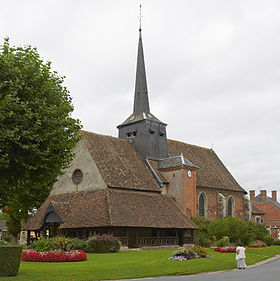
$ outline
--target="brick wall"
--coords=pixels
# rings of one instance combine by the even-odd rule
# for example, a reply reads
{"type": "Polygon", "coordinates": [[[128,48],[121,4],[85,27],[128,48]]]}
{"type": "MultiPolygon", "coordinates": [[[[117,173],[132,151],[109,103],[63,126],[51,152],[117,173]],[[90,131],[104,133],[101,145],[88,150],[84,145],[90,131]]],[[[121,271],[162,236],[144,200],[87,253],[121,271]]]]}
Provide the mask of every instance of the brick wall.
{"type": "Polygon", "coordinates": [[[177,168],[172,168],[163,170],[162,172],[165,177],[169,182],[167,189],[169,196],[175,199],[178,204],[189,218],[196,216],[197,212],[196,207],[197,209],[196,194],[196,169],[191,169],[187,167],[179,167],[177,168]],[[191,175],[189,177],[188,171],[191,171],[191,175]]]}
{"type": "Polygon", "coordinates": [[[196,170],[188,167],[176,167],[178,168],[173,168],[162,170],[163,175],[165,176],[169,183],[167,188],[169,196],[175,199],[178,204],[189,218],[193,217],[197,217],[199,215],[198,206],[198,202],[201,192],[204,192],[206,196],[207,202],[206,218],[212,220],[223,217],[221,214],[221,198],[225,197],[225,211],[224,213],[227,217],[228,205],[228,199],[231,197],[233,201],[233,216],[241,219],[246,220],[246,214],[247,210],[246,201],[242,192],[228,191],[211,188],[204,188],[196,186],[196,170]],[[191,176],[187,173],[191,170],[192,173],[191,176]]]}
{"type": "MultiPolygon", "coordinates": [[[[202,192],[204,192],[206,196],[207,200],[207,219],[213,220],[221,217],[220,206],[220,198],[219,193],[221,193],[225,198],[225,215],[227,215],[228,208],[227,207],[229,197],[231,197],[232,198],[234,203],[233,208],[233,216],[245,220],[244,216],[247,210],[246,211],[245,205],[244,194],[240,192],[228,191],[221,190],[208,188],[197,187],[197,198],[196,202],[197,206],[196,209],[198,210],[198,200],[201,193],[202,192]]],[[[198,211],[197,212],[197,217],[198,215],[198,211]]]]}

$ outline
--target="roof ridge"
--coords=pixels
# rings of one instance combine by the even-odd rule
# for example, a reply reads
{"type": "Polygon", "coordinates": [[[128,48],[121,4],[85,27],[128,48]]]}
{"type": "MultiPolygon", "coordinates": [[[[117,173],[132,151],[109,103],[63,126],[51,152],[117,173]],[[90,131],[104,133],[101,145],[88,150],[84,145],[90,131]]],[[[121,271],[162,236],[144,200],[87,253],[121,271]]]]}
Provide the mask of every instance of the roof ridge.
{"type": "Polygon", "coordinates": [[[121,139],[117,137],[109,135],[102,134],[96,133],[89,131],[84,130],[80,130],[80,132],[83,134],[84,133],[98,136],[103,137],[107,137],[112,139],[117,140],[121,142],[127,142],[131,143],[130,142],[129,140],[121,139]]]}
{"type": "Polygon", "coordinates": [[[210,151],[215,151],[211,148],[208,148],[201,146],[193,144],[187,143],[185,142],[172,139],[168,139],[168,141],[170,141],[183,144],[189,145],[195,147],[196,147],[210,151]]]}

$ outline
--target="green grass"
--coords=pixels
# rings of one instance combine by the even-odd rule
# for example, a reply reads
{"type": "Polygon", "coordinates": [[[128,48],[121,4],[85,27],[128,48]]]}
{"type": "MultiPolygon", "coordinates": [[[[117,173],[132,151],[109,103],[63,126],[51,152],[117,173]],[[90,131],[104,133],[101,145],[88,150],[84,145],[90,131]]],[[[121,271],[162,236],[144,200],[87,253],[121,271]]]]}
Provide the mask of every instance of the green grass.
{"type": "MultiPolygon", "coordinates": [[[[216,253],[212,249],[207,252],[213,257],[209,258],[194,259],[189,261],[173,261],[167,259],[172,255],[172,251],[168,250],[138,251],[132,251],[108,254],[88,254],[88,260],[84,262],[62,263],[49,263],[27,262],[21,262],[20,270],[16,277],[0,278],[2,280],[42,281],[85,280],[107,280],[144,277],[166,275],[179,275],[196,273],[201,272],[215,271],[236,268],[235,253],[216,253]]],[[[246,263],[250,265],[273,256],[280,253],[280,246],[274,246],[263,248],[248,248],[246,263]]]]}

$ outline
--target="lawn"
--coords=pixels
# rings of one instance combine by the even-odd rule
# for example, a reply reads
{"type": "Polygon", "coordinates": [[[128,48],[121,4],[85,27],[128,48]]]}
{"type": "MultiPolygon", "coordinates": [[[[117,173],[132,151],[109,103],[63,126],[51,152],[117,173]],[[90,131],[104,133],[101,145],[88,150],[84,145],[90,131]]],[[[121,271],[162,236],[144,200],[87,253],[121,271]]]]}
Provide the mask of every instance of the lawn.
{"type": "MultiPolygon", "coordinates": [[[[28,262],[21,262],[20,270],[16,277],[0,278],[0,280],[7,280],[40,281],[45,280],[55,281],[76,280],[101,280],[135,278],[164,275],[179,275],[196,273],[200,272],[215,271],[227,269],[231,269],[236,267],[235,258],[235,253],[216,253],[211,248],[208,252],[212,258],[207,258],[195,259],[187,261],[180,261],[168,260],[172,255],[172,251],[168,250],[132,251],[123,252],[108,254],[88,254],[88,260],[83,262],[48,263],[28,262]]],[[[246,263],[250,265],[273,256],[280,253],[280,246],[273,246],[264,248],[248,248],[246,263]]]]}

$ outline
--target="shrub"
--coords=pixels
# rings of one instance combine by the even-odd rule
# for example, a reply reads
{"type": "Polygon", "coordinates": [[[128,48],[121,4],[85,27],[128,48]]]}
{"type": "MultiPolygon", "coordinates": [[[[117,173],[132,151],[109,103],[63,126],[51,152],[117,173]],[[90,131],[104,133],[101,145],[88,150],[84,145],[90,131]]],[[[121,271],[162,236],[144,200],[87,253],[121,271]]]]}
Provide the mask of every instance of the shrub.
{"type": "Polygon", "coordinates": [[[51,252],[38,252],[34,250],[28,250],[23,252],[22,256],[22,260],[24,261],[39,262],[68,262],[83,261],[87,259],[86,254],[84,251],[79,250],[75,250],[67,252],[61,251],[62,250],[58,250],[51,252]]]}
{"type": "Polygon", "coordinates": [[[200,245],[196,245],[192,247],[189,249],[195,252],[201,257],[206,257],[207,255],[207,250],[200,245]]]}
{"type": "Polygon", "coordinates": [[[198,244],[202,246],[207,248],[211,246],[211,242],[209,238],[205,237],[206,236],[199,235],[198,238],[198,244]]]}
{"type": "Polygon", "coordinates": [[[17,275],[18,270],[20,265],[22,249],[23,248],[19,245],[0,245],[0,276],[4,276],[6,277],[13,276],[17,275]]]}
{"type": "MultiPolygon", "coordinates": [[[[59,249],[63,251],[71,251],[73,248],[73,243],[72,239],[64,237],[65,236],[58,236],[48,239],[49,247],[52,250],[59,250],[59,249]]],[[[38,252],[38,249],[37,250],[38,252]]]]}
{"type": "Polygon", "coordinates": [[[259,240],[255,240],[257,241],[252,241],[249,245],[248,247],[252,247],[256,248],[261,247],[266,247],[266,243],[263,242],[259,240]]]}
{"type": "Polygon", "coordinates": [[[43,237],[35,241],[28,246],[28,248],[37,250],[39,252],[46,252],[50,250],[50,248],[49,239],[43,237]]]}
{"type": "Polygon", "coordinates": [[[223,239],[221,238],[229,235],[229,227],[228,222],[224,219],[218,219],[211,222],[208,227],[208,235],[209,233],[210,237],[215,236],[217,240],[223,239]]]}
{"type": "Polygon", "coordinates": [[[271,246],[274,242],[274,240],[275,240],[273,236],[269,235],[267,235],[265,236],[263,241],[265,242],[267,246],[271,246]]]}
{"type": "Polygon", "coordinates": [[[227,236],[225,236],[220,239],[221,240],[216,241],[216,245],[219,247],[224,247],[229,246],[229,237],[227,236]]]}
{"type": "Polygon", "coordinates": [[[2,239],[6,242],[9,243],[12,241],[12,237],[11,236],[7,236],[2,239]]]}
{"type": "Polygon", "coordinates": [[[111,234],[107,234],[99,235],[99,234],[95,236],[90,238],[89,239],[87,242],[87,252],[92,253],[103,253],[118,252],[120,248],[120,243],[118,239],[111,234]]]}
{"type": "Polygon", "coordinates": [[[198,217],[196,218],[192,218],[192,221],[200,228],[195,230],[194,234],[197,239],[197,243],[202,246],[206,247],[210,247],[211,243],[209,238],[208,235],[208,227],[210,223],[210,221],[204,218],[198,217]]]}
{"type": "Polygon", "coordinates": [[[273,243],[273,245],[275,245],[280,246],[280,240],[275,240],[273,243]]]}
{"type": "Polygon", "coordinates": [[[86,252],[87,248],[87,242],[84,240],[77,238],[73,238],[72,240],[73,246],[73,250],[82,250],[86,252]]]}

